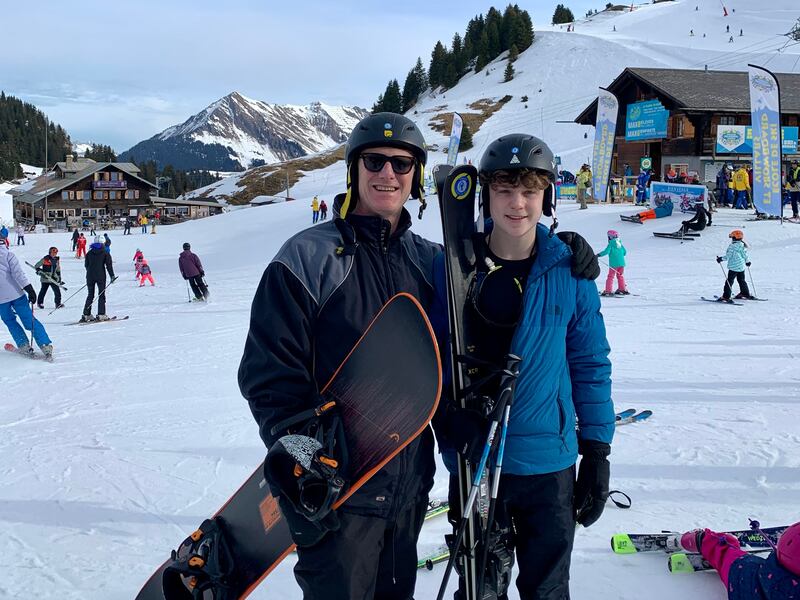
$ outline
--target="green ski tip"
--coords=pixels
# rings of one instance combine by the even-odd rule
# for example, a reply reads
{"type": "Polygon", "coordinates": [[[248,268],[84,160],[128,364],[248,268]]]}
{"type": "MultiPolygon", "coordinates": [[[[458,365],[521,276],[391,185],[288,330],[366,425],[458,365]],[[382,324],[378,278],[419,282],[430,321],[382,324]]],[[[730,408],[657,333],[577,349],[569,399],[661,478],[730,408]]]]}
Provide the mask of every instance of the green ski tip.
{"type": "Polygon", "coordinates": [[[630,539],[628,534],[614,534],[611,539],[611,546],[613,551],[618,554],[632,554],[637,552],[637,550],[633,543],[630,539]]]}
{"type": "Polygon", "coordinates": [[[691,573],[695,570],[685,553],[677,553],[670,555],[668,566],[671,573],[691,573]]]}

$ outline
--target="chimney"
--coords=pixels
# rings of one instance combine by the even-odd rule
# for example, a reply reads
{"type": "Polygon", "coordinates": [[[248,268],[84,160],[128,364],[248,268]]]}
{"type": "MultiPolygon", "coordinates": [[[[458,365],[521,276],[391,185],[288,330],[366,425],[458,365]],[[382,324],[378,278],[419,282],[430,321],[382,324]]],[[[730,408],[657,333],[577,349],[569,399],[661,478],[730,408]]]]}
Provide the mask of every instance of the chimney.
{"type": "Polygon", "coordinates": [[[67,156],[66,154],[66,169],[69,170],[74,167],[73,166],[73,158],[74,158],[72,154],[68,154],[67,156]]]}

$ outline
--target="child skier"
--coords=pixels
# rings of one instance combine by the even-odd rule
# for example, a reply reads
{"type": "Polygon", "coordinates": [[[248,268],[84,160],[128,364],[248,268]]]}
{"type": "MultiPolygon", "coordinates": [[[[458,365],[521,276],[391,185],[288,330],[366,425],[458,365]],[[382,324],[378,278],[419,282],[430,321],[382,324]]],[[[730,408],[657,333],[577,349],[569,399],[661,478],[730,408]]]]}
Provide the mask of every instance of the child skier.
{"type": "Polygon", "coordinates": [[[61,300],[61,289],[58,284],[61,283],[61,277],[60,260],[58,256],[58,249],[55,247],[50,247],[48,253],[34,265],[37,273],[40,277],[41,286],[37,303],[38,308],[43,309],[45,297],[49,287],[53,289],[56,309],[62,307],[61,300]]]}
{"type": "Polygon", "coordinates": [[[728,592],[728,600],[800,600],[800,521],[787,529],[780,537],[773,553],[764,558],[750,554],[740,549],[739,540],[729,534],[718,533],[708,529],[691,531],[683,534],[680,540],[680,547],[687,552],[700,553],[717,571],[728,592]]]}
{"type": "Polygon", "coordinates": [[[135,278],[138,280],[140,276],[140,270],[141,264],[144,259],[142,251],[138,248],[137,248],[133,258],[133,260],[135,271],[135,278]]]}
{"type": "Polygon", "coordinates": [[[80,233],[78,238],[76,242],[77,249],[76,256],[79,259],[86,256],[86,250],[87,240],[82,232],[80,233]]]}
{"type": "Polygon", "coordinates": [[[146,259],[142,259],[139,268],[140,283],[139,287],[143,287],[146,280],[150,282],[151,286],[154,286],[154,282],[151,270],[148,263],[146,259]]]}
{"type": "Polygon", "coordinates": [[[735,279],[738,283],[741,292],[734,297],[737,299],[755,299],[750,294],[744,273],[745,267],[749,267],[751,264],[747,250],[747,246],[743,239],[744,235],[741,230],[735,229],[728,235],[732,241],[728,248],[724,257],[716,256],[717,263],[728,262],[728,273],[722,297],[718,298],[718,302],[731,302],[732,288],[735,279]]]}
{"type": "Polygon", "coordinates": [[[624,276],[626,250],[620,241],[618,232],[614,230],[607,231],[608,243],[607,247],[597,255],[598,257],[609,256],[609,270],[604,290],[601,296],[626,295],[630,293],[626,286],[624,276]],[[612,292],[613,281],[616,276],[617,280],[617,288],[616,292],[612,292]]]}
{"type": "MultiPolygon", "coordinates": [[[[490,144],[479,162],[484,218],[493,220],[490,232],[476,239],[477,268],[462,318],[475,346],[474,358],[484,361],[470,372],[472,382],[481,382],[480,389],[467,398],[473,405],[482,396],[496,397],[498,380],[481,380],[492,372],[485,364],[504,368],[509,351],[522,358],[509,425],[490,553],[498,558],[502,548],[520,563],[516,583],[521,600],[568,597],[569,570],[576,522],[588,527],[601,517],[608,494],[610,467],[607,459],[614,431],[614,412],[611,396],[609,348],[595,283],[571,272],[571,248],[539,221],[541,215],[554,216],[556,167],[554,155],[543,141],[525,134],[505,135],[490,144]],[[582,457],[576,480],[576,463],[579,453],[582,457]]],[[[450,473],[450,506],[459,512],[456,452],[476,465],[489,429],[483,405],[461,408],[452,399],[443,402],[436,420],[436,434],[446,467],[450,473]]],[[[443,259],[434,263],[435,299],[431,314],[440,338],[445,289],[443,259]]],[[[461,517],[458,513],[450,513],[451,522],[461,517]]],[[[497,589],[498,597],[505,597],[505,589],[497,589]]],[[[510,572],[503,577],[507,586],[510,572]]]]}

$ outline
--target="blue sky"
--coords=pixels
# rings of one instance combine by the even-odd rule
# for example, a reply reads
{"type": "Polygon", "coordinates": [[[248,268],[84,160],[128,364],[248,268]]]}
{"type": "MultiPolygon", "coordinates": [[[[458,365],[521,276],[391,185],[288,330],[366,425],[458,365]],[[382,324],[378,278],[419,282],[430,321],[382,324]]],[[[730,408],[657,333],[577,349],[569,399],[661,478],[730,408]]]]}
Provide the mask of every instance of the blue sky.
{"type": "MultiPolygon", "coordinates": [[[[436,40],[449,43],[456,30],[463,34],[468,19],[493,5],[487,0],[376,2],[326,2],[318,0],[279,3],[237,0],[227,2],[144,0],[133,3],[113,3],[95,0],[72,3],[59,0],[38,0],[33,6],[17,2],[3,4],[3,23],[17,23],[0,32],[0,90],[33,103],[66,128],[73,140],[111,144],[119,152],[190,116],[233,90],[265,102],[301,104],[319,100],[332,104],[357,104],[368,108],[393,76],[401,81],[420,55],[426,67],[436,40]]],[[[518,2],[519,6],[530,12],[536,25],[548,23],[557,2],[518,2]]],[[[579,18],[590,8],[603,8],[604,2],[565,2],[579,18]]],[[[501,10],[508,2],[494,4],[501,10]]]]}

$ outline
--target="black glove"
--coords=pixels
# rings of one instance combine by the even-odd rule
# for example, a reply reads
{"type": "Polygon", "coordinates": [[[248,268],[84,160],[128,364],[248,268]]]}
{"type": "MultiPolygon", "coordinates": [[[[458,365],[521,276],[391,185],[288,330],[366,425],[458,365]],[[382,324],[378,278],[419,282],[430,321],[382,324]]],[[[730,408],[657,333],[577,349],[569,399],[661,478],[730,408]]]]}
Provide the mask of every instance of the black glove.
{"type": "Polygon", "coordinates": [[[721,263],[723,260],[723,258],[718,256],[716,258],[716,262],[719,263],[721,263]]]}
{"type": "Polygon", "coordinates": [[[29,284],[22,289],[27,293],[29,304],[36,304],[37,298],[33,285],[29,284]]]}
{"type": "Polygon", "coordinates": [[[113,283],[120,277],[116,276],[112,276],[111,279],[111,283],[113,283]]]}
{"type": "Polygon", "coordinates": [[[204,275],[204,271],[200,271],[200,276],[201,278],[204,277],[205,273],[204,275]]]}
{"type": "Polygon", "coordinates": [[[585,527],[589,527],[599,519],[602,513],[609,493],[610,465],[606,457],[610,454],[610,444],[592,440],[579,440],[579,451],[582,456],[574,491],[573,507],[576,521],[585,527]]]}
{"type": "Polygon", "coordinates": [[[293,542],[300,547],[311,547],[320,541],[328,531],[338,531],[341,526],[335,511],[330,511],[324,518],[319,521],[311,521],[296,511],[290,502],[283,495],[279,495],[278,502],[281,513],[287,523],[293,542]]]}
{"type": "Polygon", "coordinates": [[[446,410],[443,422],[443,432],[445,437],[461,455],[474,465],[478,463],[484,450],[489,429],[489,421],[477,411],[451,406],[446,410]]]}
{"type": "Polygon", "coordinates": [[[752,266],[751,265],[751,262],[747,262],[744,264],[748,267],[752,266]]]}
{"type": "Polygon", "coordinates": [[[601,271],[599,263],[591,246],[582,236],[574,232],[558,232],[557,235],[561,241],[569,246],[573,254],[571,265],[572,274],[577,277],[594,280],[600,275],[601,271]]]}

